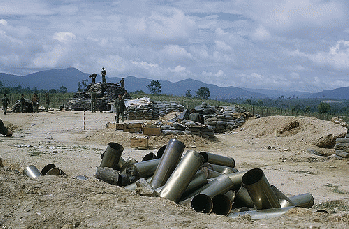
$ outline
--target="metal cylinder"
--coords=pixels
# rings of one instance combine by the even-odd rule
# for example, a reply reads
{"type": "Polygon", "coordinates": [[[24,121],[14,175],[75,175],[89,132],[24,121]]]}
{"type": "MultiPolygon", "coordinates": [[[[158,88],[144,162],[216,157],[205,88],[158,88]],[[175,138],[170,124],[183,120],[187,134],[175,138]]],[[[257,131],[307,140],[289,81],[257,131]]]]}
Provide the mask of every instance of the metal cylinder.
{"type": "Polygon", "coordinates": [[[161,160],[153,176],[153,178],[151,184],[152,188],[156,189],[157,188],[163,186],[174,170],[179,161],[184,150],[185,146],[183,143],[176,139],[171,139],[168,143],[165,150],[163,156],[162,154],[161,160]]]}
{"type": "Polygon", "coordinates": [[[33,165],[29,165],[31,166],[26,167],[23,172],[23,173],[29,177],[34,178],[36,178],[42,175],[38,169],[33,165]]]}
{"type": "Polygon", "coordinates": [[[212,211],[213,206],[212,199],[210,196],[203,194],[197,194],[191,201],[191,206],[194,210],[198,212],[209,213],[212,211]]]}
{"type": "Polygon", "coordinates": [[[212,198],[212,206],[213,204],[212,212],[218,215],[226,215],[230,212],[232,208],[232,204],[235,197],[235,192],[231,190],[226,193],[217,195],[212,198]]]}
{"type": "Polygon", "coordinates": [[[1,134],[6,136],[8,137],[12,136],[13,133],[12,132],[10,129],[6,128],[4,124],[0,118],[0,132],[1,134]]]}
{"type": "Polygon", "coordinates": [[[283,193],[277,188],[273,185],[271,185],[271,187],[273,191],[277,197],[279,201],[281,209],[282,208],[291,206],[295,206],[294,205],[290,199],[283,193]]]}
{"type": "Polygon", "coordinates": [[[236,193],[233,205],[234,208],[239,208],[244,207],[253,208],[254,206],[254,204],[246,188],[242,187],[240,187],[240,188],[236,193]]]}
{"type": "Polygon", "coordinates": [[[216,154],[211,153],[207,153],[208,157],[208,161],[210,164],[223,165],[221,166],[235,167],[235,160],[232,158],[223,156],[216,154]]]}
{"type": "Polygon", "coordinates": [[[178,165],[164,186],[160,193],[160,197],[162,197],[173,201],[178,202],[183,193],[194,176],[198,170],[205,161],[204,156],[197,152],[193,151],[188,151],[178,165]]]}
{"type": "MultiPolygon", "coordinates": [[[[213,206],[212,202],[212,198],[217,195],[226,193],[227,192],[237,185],[237,184],[233,182],[239,182],[238,179],[231,179],[228,175],[224,174],[222,174],[216,178],[211,182],[204,187],[206,188],[202,190],[199,195],[197,195],[192,199],[191,204],[192,208],[197,211],[199,212],[203,212],[207,213],[211,212],[213,206]],[[211,207],[211,209],[203,208],[204,207],[211,207]]],[[[241,178],[240,180],[240,187],[241,185],[241,178]]]]}
{"type": "Polygon", "coordinates": [[[121,157],[121,155],[124,149],[123,146],[117,143],[110,142],[107,147],[104,153],[104,155],[101,162],[100,167],[107,167],[115,169],[120,169],[118,165],[121,157]]]}
{"type": "Polygon", "coordinates": [[[160,162],[160,159],[151,159],[153,160],[144,161],[137,163],[136,163],[133,165],[136,171],[137,176],[141,178],[146,178],[153,175],[156,169],[160,162]]]}
{"type": "Polygon", "coordinates": [[[210,167],[215,171],[219,172],[220,173],[224,173],[226,174],[231,173],[235,173],[239,171],[235,168],[229,167],[230,166],[225,166],[214,164],[209,164],[210,167]]]}
{"type": "Polygon", "coordinates": [[[294,206],[298,207],[307,208],[311,208],[314,204],[314,200],[313,196],[309,193],[305,193],[307,194],[302,194],[290,197],[289,196],[290,201],[294,204],[294,206]]]}
{"type": "Polygon", "coordinates": [[[252,199],[257,210],[263,209],[274,208],[280,208],[280,205],[277,197],[271,188],[269,183],[264,174],[262,170],[258,168],[254,168],[245,173],[242,178],[242,182],[244,186],[247,190],[251,198],[252,199]]]}
{"type": "Polygon", "coordinates": [[[182,195],[182,196],[186,196],[193,192],[204,185],[207,184],[208,180],[207,179],[207,173],[203,171],[199,170],[201,171],[198,171],[190,182],[182,195]]]}

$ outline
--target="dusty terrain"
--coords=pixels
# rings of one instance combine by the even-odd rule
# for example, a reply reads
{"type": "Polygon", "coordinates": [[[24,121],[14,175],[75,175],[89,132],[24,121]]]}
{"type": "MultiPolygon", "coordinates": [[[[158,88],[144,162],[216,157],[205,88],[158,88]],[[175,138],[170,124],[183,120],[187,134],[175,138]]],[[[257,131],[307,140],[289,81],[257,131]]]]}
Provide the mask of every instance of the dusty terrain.
{"type": "Polygon", "coordinates": [[[94,174],[101,161],[100,157],[109,142],[117,142],[124,146],[123,158],[131,157],[140,160],[146,153],[156,152],[158,148],[166,144],[172,136],[151,137],[149,141],[152,148],[148,150],[137,150],[130,148],[130,137],[136,135],[106,128],[106,122],[114,122],[114,113],[96,113],[86,112],[86,124],[84,130],[83,119],[83,112],[67,112],[53,111],[34,114],[1,114],[1,119],[15,132],[12,138],[0,136],[1,156],[4,167],[0,167],[0,227],[5,228],[349,228],[349,167],[348,160],[341,160],[335,157],[333,149],[318,148],[337,137],[345,136],[347,129],[331,122],[305,117],[271,117],[248,120],[242,127],[229,133],[217,135],[213,141],[191,136],[178,136],[179,140],[184,142],[187,149],[210,152],[233,157],[239,170],[243,171],[258,167],[263,170],[270,184],[274,185],[288,196],[310,193],[314,196],[315,204],[312,209],[296,208],[278,218],[254,220],[247,216],[232,218],[210,214],[198,213],[191,209],[158,197],[141,196],[131,191],[96,180],[94,174]],[[40,170],[49,163],[53,163],[65,172],[66,176],[46,175],[33,180],[22,173],[23,169],[32,164],[40,170]],[[324,155],[320,156],[308,152],[310,148],[324,155]],[[79,175],[87,176],[87,180],[75,179],[79,175]]]}

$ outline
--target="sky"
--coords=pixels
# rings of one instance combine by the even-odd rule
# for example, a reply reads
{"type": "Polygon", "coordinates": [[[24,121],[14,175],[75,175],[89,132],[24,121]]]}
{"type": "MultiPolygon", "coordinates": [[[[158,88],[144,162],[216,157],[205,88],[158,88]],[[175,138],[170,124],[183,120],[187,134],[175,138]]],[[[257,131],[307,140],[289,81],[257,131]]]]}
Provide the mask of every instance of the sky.
{"type": "Polygon", "coordinates": [[[23,75],[44,70],[74,67],[85,73],[100,73],[102,67],[106,68],[108,77],[124,77],[129,75],[157,80],[169,80],[173,82],[189,78],[223,87],[230,86],[246,88],[310,92],[315,92],[349,86],[349,2],[344,0],[238,0],[222,1],[202,0],[157,1],[143,0],[130,1],[28,0],[0,1],[0,73],[23,75]]]}

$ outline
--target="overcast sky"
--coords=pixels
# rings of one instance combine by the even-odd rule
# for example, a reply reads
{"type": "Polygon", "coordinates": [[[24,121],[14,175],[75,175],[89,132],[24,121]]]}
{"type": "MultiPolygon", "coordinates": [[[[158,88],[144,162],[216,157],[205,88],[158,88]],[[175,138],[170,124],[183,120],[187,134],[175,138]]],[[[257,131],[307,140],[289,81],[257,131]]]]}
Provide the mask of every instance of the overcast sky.
{"type": "Polygon", "coordinates": [[[118,77],[130,75],[154,79],[169,80],[173,82],[188,78],[222,86],[305,91],[312,92],[349,86],[349,16],[348,1],[314,0],[258,0],[202,1],[194,0],[172,1],[102,1],[56,0],[0,0],[0,72],[18,75],[22,75],[48,69],[74,67],[85,73],[99,73],[102,67],[106,68],[108,77],[118,77]]]}

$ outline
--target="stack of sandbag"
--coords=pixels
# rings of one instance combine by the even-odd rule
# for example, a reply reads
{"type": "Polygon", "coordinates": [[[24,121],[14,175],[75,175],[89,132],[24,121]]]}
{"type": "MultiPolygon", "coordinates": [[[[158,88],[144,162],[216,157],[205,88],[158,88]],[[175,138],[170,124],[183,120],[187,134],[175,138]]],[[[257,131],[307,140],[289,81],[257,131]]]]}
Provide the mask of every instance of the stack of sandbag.
{"type": "Polygon", "coordinates": [[[235,129],[243,125],[247,118],[251,116],[248,112],[245,112],[242,108],[234,106],[227,106],[225,107],[220,107],[217,111],[217,113],[209,115],[204,115],[205,124],[209,126],[212,130],[213,129],[215,133],[221,133],[235,129]]]}
{"type": "Polygon", "coordinates": [[[184,106],[175,102],[170,102],[156,101],[154,102],[154,106],[157,110],[158,108],[159,116],[162,117],[172,112],[183,112],[185,108],[184,107],[184,106]]]}
{"type": "Polygon", "coordinates": [[[335,150],[336,155],[341,158],[349,158],[349,134],[346,134],[348,135],[344,138],[338,138],[336,139],[335,150]]]}
{"type": "Polygon", "coordinates": [[[127,109],[127,118],[130,120],[153,120],[158,119],[159,115],[159,114],[152,101],[150,101],[150,98],[144,97],[139,99],[127,100],[125,101],[125,105],[127,109]]]}

